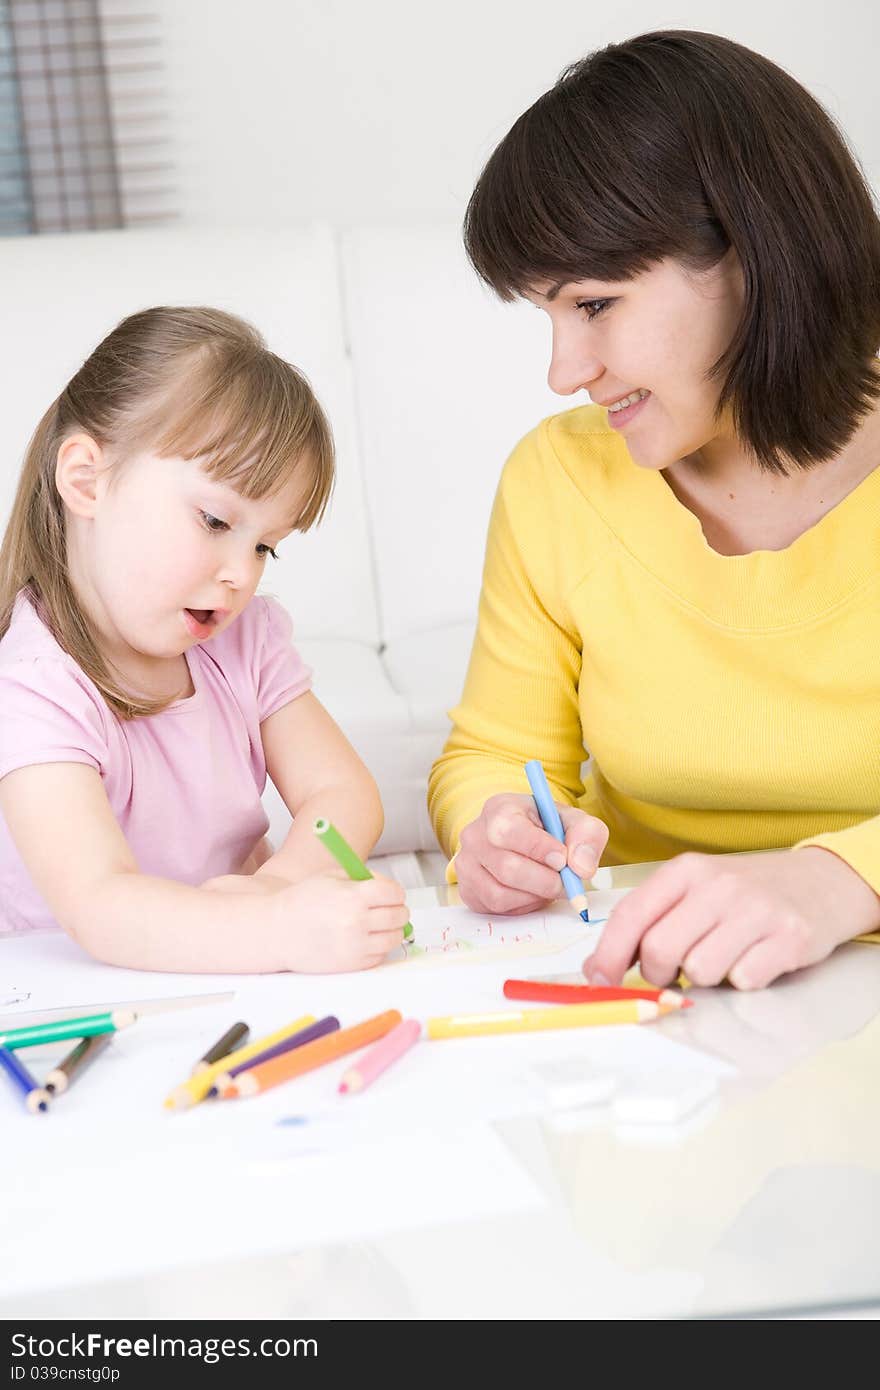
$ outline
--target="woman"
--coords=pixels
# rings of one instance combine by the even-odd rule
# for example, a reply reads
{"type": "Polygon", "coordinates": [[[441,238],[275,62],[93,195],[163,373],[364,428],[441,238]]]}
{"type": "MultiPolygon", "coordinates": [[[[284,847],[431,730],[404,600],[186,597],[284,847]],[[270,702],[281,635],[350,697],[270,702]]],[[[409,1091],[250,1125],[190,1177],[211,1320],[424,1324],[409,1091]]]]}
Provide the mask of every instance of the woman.
{"type": "Polygon", "coordinates": [[[553,334],[550,386],[564,396],[587,391],[593,403],[548,419],[520,443],[504,469],[491,519],[478,628],[462,702],[428,788],[432,818],[467,904],[476,910],[518,914],[559,895],[562,847],[541,829],[522,771],[528,758],[541,758],[562,810],[568,864],[588,879],[598,863],[668,860],[618,906],[584,972],[592,982],[617,982],[636,956],[647,979],[665,985],[682,969],[695,984],[758,988],[880,925],[880,224],[860,171],[828,116],[802,87],[770,61],[724,38],[695,32],[662,32],[609,47],[575,65],[519,119],[490,158],[467,208],[466,246],[477,272],[506,301],[522,295],[550,317],[553,334]]]}

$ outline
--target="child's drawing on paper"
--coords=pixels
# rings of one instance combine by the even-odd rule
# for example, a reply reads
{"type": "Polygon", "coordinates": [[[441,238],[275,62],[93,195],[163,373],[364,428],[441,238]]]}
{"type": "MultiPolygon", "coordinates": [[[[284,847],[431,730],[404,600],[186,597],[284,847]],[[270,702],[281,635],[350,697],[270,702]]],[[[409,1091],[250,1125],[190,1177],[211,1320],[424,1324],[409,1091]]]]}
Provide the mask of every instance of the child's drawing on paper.
{"type": "Polygon", "coordinates": [[[13,1006],[25,1003],[30,999],[30,992],[24,989],[13,985],[8,987],[0,986],[0,1008],[13,1006]]]}
{"type": "Polygon", "coordinates": [[[441,907],[412,910],[411,919],[414,930],[414,939],[389,956],[387,963],[430,961],[434,963],[496,959],[509,955],[542,954],[560,950],[577,940],[597,935],[613,906],[625,890],[588,893],[590,924],[585,926],[574,913],[563,911],[492,917],[472,912],[463,907],[441,907]]]}

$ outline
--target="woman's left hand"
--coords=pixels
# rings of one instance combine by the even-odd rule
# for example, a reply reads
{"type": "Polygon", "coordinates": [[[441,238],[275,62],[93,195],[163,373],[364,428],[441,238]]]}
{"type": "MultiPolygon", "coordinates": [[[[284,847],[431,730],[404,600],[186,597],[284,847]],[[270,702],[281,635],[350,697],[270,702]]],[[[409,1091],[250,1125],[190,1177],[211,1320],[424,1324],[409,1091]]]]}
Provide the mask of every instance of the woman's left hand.
{"type": "Polygon", "coordinates": [[[816,846],[740,857],[686,853],[661,866],[613,910],[595,953],[584,961],[583,973],[590,982],[616,984],[637,958],[641,975],[654,986],[666,986],[682,972],[696,986],[714,986],[726,979],[738,989],[761,989],[783,974],[820,961],[847,939],[880,928],[880,898],[854,870],[833,853],[816,846]]]}

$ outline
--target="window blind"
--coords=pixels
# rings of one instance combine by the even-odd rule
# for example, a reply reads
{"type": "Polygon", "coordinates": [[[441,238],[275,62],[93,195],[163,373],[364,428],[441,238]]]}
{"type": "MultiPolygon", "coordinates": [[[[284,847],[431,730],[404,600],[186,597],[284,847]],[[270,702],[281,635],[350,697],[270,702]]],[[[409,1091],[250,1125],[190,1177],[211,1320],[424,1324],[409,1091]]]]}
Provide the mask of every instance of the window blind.
{"type": "Polygon", "coordinates": [[[130,0],[0,0],[0,234],[59,232],[129,226],[173,219],[175,187],[167,125],[167,99],[158,15],[130,0]]]}

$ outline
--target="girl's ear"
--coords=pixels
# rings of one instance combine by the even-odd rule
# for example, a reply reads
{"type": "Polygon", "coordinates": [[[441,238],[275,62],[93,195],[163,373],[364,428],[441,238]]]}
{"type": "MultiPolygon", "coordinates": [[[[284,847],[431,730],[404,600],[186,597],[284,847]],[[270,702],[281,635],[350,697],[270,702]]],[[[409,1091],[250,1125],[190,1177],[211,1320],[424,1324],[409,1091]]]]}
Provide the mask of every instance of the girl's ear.
{"type": "Polygon", "coordinates": [[[58,491],[67,508],[75,515],[90,519],[94,514],[98,497],[98,480],[105,467],[103,452],[99,444],[88,434],[80,433],[67,437],[59,447],[55,472],[55,483],[58,491]]]}

